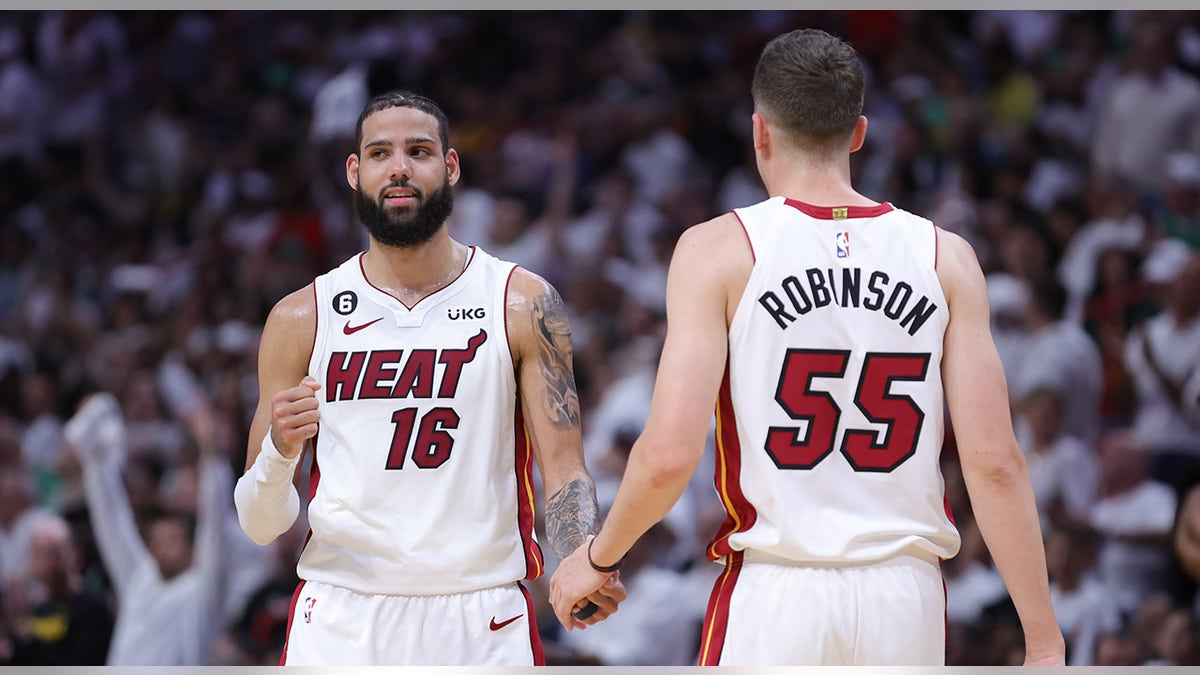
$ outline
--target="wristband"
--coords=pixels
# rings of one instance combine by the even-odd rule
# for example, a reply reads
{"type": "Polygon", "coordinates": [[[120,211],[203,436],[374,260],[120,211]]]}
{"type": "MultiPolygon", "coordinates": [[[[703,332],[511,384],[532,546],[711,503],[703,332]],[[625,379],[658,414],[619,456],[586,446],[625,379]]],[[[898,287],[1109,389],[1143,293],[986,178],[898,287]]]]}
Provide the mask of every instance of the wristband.
{"type": "Polygon", "coordinates": [[[599,565],[593,560],[591,550],[596,537],[594,537],[588,542],[587,553],[587,559],[592,568],[598,572],[605,573],[610,573],[615,572],[621,568],[627,555],[623,555],[617,562],[609,566],[603,566],[599,565]]]}
{"type": "Polygon", "coordinates": [[[264,436],[259,455],[256,461],[257,465],[260,460],[268,465],[265,468],[269,477],[279,477],[281,471],[286,471],[288,480],[291,480],[291,473],[299,462],[303,452],[292,458],[283,456],[273,442],[271,435],[271,427],[268,428],[264,436]]]}

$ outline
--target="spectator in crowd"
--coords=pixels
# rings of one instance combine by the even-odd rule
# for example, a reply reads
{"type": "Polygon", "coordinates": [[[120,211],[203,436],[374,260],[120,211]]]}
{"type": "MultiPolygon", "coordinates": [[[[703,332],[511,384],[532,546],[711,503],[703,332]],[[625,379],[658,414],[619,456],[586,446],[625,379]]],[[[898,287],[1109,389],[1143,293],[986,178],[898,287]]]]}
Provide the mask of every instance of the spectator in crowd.
{"type": "Polygon", "coordinates": [[[1100,535],[1083,521],[1059,523],[1047,529],[1047,560],[1051,581],[1051,594],[1056,614],[1068,646],[1068,665],[1091,665],[1097,641],[1100,637],[1119,631],[1123,625],[1120,609],[1113,596],[1092,571],[1097,557],[1101,540],[1100,535]]]}
{"type": "Polygon", "coordinates": [[[1021,407],[1018,439],[1025,454],[1043,531],[1048,533],[1054,524],[1060,522],[1085,520],[1097,497],[1099,481],[1099,467],[1094,451],[1082,441],[1063,430],[1064,395],[1049,387],[1038,387],[1026,396],[1021,407]]]}
{"type": "Polygon", "coordinates": [[[1124,71],[1116,78],[1102,107],[1093,143],[1093,165],[1098,173],[1128,183],[1142,196],[1154,194],[1163,188],[1167,158],[1178,149],[1200,152],[1200,79],[1175,65],[1174,42],[1177,27],[1170,24],[1168,17],[1151,11],[1133,17],[1129,35],[1131,43],[1124,71]]]}
{"type": "Polygon", "coordinates": [[[1104,537],[1096,565],[1097,573],[1125,616],[1131,616],[1148,596],[1166,590],[1170,555],[1166,546],[1175,519],[1176,499],[1171,487],[1150,477],[1151,452],[1129,429],[1117,429],[1105,433],[1099,440],[1100,494],[1089,515],[1089,524],[1104,537]]]}
{"type": "Polygon", "coordinates": [[[1134,427],[1140,439],[1156,456],[1155,474],[1180,490],[1179,480],[1200,469],[1200,403],[1189,387],[1200,371],[1200,278],[1200,255],[1178,240],[1166,239],[1158,242],[1145,263],[1145,276],[1159,288],[1162,311],[1147,320],[1127,341],[1124,360],[1137,388],[1137,404],[1134,420],[1134,427]]]}
{"type": "Polygon", "coordinates": [[[32,529],[28,585],[13,584],[8,589],[14,597],[6,598],[11,628],[12,653],[7,665],[75,666],[105,663],[113,629],[113,610],[105,597],[84,587],[79,553],[69,526],[60,516],[51,514],[38,517],[32,529]]]}
{"type": "Polygon", "coordinates": [[[1133,379],[1124,362],[1125,344],[1129,333],[1160,310],[1153,297],[1153,286],[1141,276],[1141,256],[1135,248],[1115,244],[1101,249],[1096,258],[1093,286],[1083,306],[1082,326],[1099,347],[1103,368],[1104,392],[1101,399],[1101,419],[1105,426],[1132,424],[1136,395],[1133,389],[1133,379]]]}
{"type": "Polygon", "coordinates": [[[107,665],[204,665],[208,649],[217,632],[216,618],[221,616],[224,595],[223,512],[232,507],[232,473],[212,445],[211,422],[198,410],[192,428],[203,457],[196,512],[163,512],[151,522],[145,543],[138,529],[119,473],[127,449],[121,411],[112,394],[100,393],[89,397],[67,424],[64,434],[83,466],[85,490],[91,523],[108,574],[113,581],[119,608],[107,665]]]}
{"type": "Polygon", "coordinates": [[[1178,239],[1185,243],[1193,250],[1200,250],[1200,152],[1175,152],[1168,157],[1165,170],[1166,176],[1161,205],[1154,220],[1158,235],[1178,239]]]}
{"type": "Polygon", "coordinates": [[[1067,294],[1062,285],[1051,275],[1044,275],[1031,284],[1031,298],[1025,317],[1030,336],[1011,386],[1017,400],[1024,400],[1038,388],[1047,387],[1059,394],[1062,405],[1062,432],[1086,442],[1093,441],[1099,432],[1100,404],[1103,388],[1103,373],[1100,352],[1095,342],[1086,334],[1078,323],[1065,317],[1067,294]]]}

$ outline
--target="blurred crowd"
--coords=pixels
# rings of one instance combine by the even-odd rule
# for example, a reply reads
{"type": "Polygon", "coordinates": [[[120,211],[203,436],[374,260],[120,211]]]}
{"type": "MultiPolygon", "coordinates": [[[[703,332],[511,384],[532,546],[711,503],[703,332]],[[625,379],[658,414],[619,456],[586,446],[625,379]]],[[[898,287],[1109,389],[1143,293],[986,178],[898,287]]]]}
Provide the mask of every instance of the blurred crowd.
{"type": "MultiPolygon", "coordinates": [[[[928,217],[972,242],[988,277],[994,333],[1009,382],[1014,423],[1028,462],[1043,523],[1053,598],[1074,665],[1200,664],[1195,560],[1182,559],[1175,541],[1188,516],[1180,507],[1200,479],[1200,17],[1198,11],[430,11],[0,12],[0,664],[251,665],[277,662],[296,581],[294,563],[308,526],[302,521],[269,547],[257,547],[239,530],[232,508],[232,480],[242,472],[249,421],[257,401],[256,349],[264,317],[277,300],[366,246],[365,230],[355,222],[343,171],[357,116],[369,95],[400,86],[431,96],[445,108],[464,168],[450,225],[452,236],[540,273],[562,292],[572,321],[586,453],[603,508],[610,500],[646,414],[664,327],[665,271],[675,240],[686,227],[765,197],[751,155],[749,79],[761,45],[785,29],[817,26],[845,38],[862,54],[867,74],[868,141],[851,163],[859,192],[928,217]]],[[[712,486],[712,450],[682,501],[632,552],[622,574],[630,596],[613,619],[584,631],[562,632],[545,602],[547,577],[528,585],[542,604],[539,625],[550,664],[687,665],[695,663],[701,619],[717,572],[701,551],[723,515],[712,486]]],[[[949,665],[1020,664],[1020,626],[971,516],[951,430],[943,455],[948,502],[963,536],[962,552],[946,564],[949,665]]]]}

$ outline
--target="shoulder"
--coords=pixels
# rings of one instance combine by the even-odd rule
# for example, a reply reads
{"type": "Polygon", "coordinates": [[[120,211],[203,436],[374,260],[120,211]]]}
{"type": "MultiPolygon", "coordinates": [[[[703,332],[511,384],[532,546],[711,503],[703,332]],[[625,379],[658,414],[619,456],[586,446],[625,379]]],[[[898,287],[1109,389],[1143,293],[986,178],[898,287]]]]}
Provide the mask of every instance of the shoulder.
{"type": "Polygon", "coordinates": [[[514,305],[521,305],[548,295],[558,296],[557,291],[552,284],[539,275],[519,265],[513,268],[507,283],[507,302],[510,309],[519,309],[514,305]]]}
{"type": "Polygon", "coordinates": [[[278,301],[273,307],[267,320],[272,323],[288,326],[295,326],[316,322],[316,309],[315,288],[312,282],[304,287],[290,293],[278,301]]]}
{"type": "Polygon", "coordinates": [[[519,343],[536,331],[564,334],[570,334],[569,319],[564,301],[555,287],[538,274],[518,266],[514,268],[508,282],[505,305],[506,321],[510,338],[515,343],[519,343]]]}
{"type": "Polygon", "coordinates": [[[735,267],[753,262],[753,254],[746,230],[738,216],[731,211],[704,222],[699,223],[684,230],[676,243],[673,265],[703,262],[704,269],[717,270],[728,267],[735,267]]]}
{"type": "Polygon", "coordinates": [[[570,351],[571,328],[566,306],[561,296],[551,283],[535,273],[518,266],[514,268],[508,282],[505,304],[505,325],[510,348],[514,358],[518,363],[527,355],[543,353],[545,347],[552,346],[570,351]]]}
{"type": "Polygon", "coordinates": [[[948,300],[953,301],[952,296],[964,290],[973,289],[987,291],[981,267],[974,249],[966,239],[957,234],[935,226],[937,241],[937,274],[942,284],[948,300]]]}
{"type": "Polygon", "coordinates": [[[293,292],[278,301],[270,311],[263,329],[263,338],[265,342],[279,344],[285,343],[311,347],[317,328],[317,310],[314,284],[310,283],[304,287],[293,292]]]}
{"type": "Polygon", "coordinates": [[[714,248],[719,246],[739,243],[744,246],[748,247],[746,231],[740,218],[735,212],[729,211],[709,220],[694,225],[686,229],[680,237],[679,244],[694,247],[714,248]]]}

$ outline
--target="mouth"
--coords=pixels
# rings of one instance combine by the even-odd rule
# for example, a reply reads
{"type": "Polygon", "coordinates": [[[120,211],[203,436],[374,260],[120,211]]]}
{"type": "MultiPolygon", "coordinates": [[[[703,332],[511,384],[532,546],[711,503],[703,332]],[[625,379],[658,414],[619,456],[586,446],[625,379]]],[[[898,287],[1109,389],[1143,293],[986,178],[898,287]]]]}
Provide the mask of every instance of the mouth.
{"type": "Polygon", "coordinates": [[[418,194],[416,190],[409,188],[392,187],[385,190],[382,195],[382,202],[385,206],[398,207],[402,207],[410,205],[417,201],[418,194]]]}

